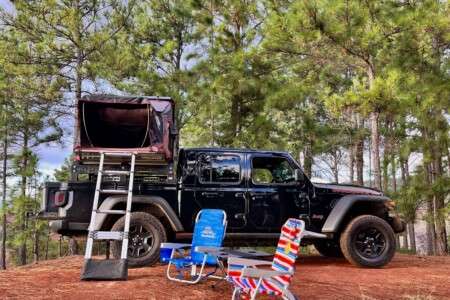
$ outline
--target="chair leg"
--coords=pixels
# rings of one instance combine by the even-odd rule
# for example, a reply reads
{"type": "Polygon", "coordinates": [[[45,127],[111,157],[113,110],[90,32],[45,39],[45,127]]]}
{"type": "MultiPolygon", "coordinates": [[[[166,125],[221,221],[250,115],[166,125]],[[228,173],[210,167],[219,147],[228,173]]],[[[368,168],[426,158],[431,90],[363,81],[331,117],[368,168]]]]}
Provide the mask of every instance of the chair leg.
{"type": "Polygon", "coordinates": [[[262,283],[263,278],[260,278],[255,289],[252,291],[250,291],[251,300],[255,300],[256,298],[256,296],[262,283]]]}
{"type": "Polygon", "coordinates": [[[232,300],[239,300],[240,298],[240,289],[236,287],[235,287],[233,291],[232,298],[232,300]]]}
{"type": "Polygon", "coordinates": [[[288,290],[285,290],[282,296],[283,299],[286,300],[299,300],[299,298],[297,297],[288,290]]]}

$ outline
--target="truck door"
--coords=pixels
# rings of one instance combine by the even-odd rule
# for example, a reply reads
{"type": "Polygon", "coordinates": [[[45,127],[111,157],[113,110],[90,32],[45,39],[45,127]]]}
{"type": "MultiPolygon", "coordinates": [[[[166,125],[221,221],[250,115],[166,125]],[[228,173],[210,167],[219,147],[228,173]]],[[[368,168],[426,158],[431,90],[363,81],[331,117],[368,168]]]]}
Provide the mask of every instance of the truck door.
{"type": "Polygon", "coordinates": [[[267,231],[278,232],[283,223],[290,217],[298,218],[300,215],[308,213],[309,206],[302,207],[303,199],[302,187],[295,179],[294,171],[297,167],[289,158],[281,155],[273,154],[251,154],[249,157],[250,175],[248,180],[249,208],[249,225],[257,232],[267,231]]]}
{"type": "Polygon", "coordinates": [[[228,229],[232,231],[246,226],[246,220],[245,215],[246,209],[245,194],[246,190],[245,183],[243,179],[243,173],[244,155],[237,153],[205,152],[198,155],[198,183],[195,195],[202,208],[213,208],[222,209],[226,212],[228,221],[228,229]]]}

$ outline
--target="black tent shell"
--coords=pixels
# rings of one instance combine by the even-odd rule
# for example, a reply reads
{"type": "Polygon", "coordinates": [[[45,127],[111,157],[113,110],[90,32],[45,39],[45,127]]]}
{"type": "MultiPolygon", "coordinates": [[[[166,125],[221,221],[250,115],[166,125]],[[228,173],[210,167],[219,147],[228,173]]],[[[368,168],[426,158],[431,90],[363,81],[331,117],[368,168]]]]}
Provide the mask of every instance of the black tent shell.
{"type": "Polygon", "coordinates": [[[174,131],[174,102],[170,97],[148,96],[127,96],[105,95],[89,95],[81,98],[78,104],[78,142],[75,146],[75,150],[84,152],[89,151],[100,151],[105,148],[110,149],[135,149],[142,148],[143,151],[164,153],[167,158],[171,157],[169,132],[174,131]]]}

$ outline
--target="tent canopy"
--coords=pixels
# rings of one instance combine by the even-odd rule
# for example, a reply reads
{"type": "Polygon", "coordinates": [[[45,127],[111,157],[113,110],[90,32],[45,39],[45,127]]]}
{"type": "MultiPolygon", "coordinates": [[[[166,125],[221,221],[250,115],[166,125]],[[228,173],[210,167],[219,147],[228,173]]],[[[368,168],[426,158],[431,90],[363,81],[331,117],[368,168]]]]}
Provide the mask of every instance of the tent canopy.
{"type": "Polygon", "coordinates": [[[124,150],[129,149],[139,150],[140,153],[153,152],[164,153],[167,158],[171,158],[170,132],[174,125],[174,103],[170,97],[156,97],[154,96],[144,97],[104,95],[92,95],[83,97],[78,104],[78,142],[74,150],[89,152],[96,152],[105,149],[120,149],[124,150]]]}

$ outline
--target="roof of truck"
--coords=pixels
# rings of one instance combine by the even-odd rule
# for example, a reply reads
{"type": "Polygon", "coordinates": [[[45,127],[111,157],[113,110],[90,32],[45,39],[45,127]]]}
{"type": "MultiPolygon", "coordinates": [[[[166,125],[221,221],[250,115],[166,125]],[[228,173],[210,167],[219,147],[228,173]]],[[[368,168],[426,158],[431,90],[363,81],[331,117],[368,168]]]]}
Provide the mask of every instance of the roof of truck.
{"type": "Polygon", "coordinates": [[[277,154],[284,154],[288,153],[286,151],[266,150],[254,149],[238,148],[234,148],[214,147],[198,147],[194,148],[185,148],[181,150],[190,151],[205,151],[224,152],[228,152],[249,153],[258,153],[277,154]]]}
{"type": "Polygon", "coordinates": [[[172,97],[150,96],[122,96],[106,94],[97,94],[95,95],[87,95],[82,97],[81,100],[83,102],[96,102],[113,103],[136,104],[140,104],[155,100],[160,101],[166,101],[173,102],[172,97]]]}

